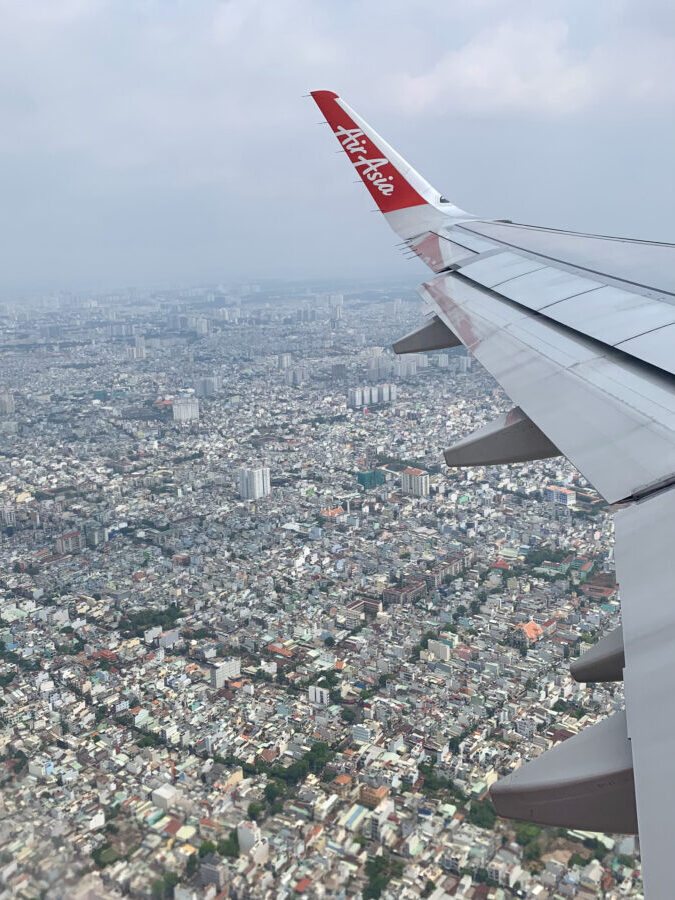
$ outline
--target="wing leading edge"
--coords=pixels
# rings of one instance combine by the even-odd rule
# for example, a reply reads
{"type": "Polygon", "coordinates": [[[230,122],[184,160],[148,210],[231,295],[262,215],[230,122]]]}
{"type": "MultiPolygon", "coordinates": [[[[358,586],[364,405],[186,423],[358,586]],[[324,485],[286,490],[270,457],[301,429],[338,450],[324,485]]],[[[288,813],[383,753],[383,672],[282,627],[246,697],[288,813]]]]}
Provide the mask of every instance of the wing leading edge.
{"type": "Polygon", "coordinates": [[[675,605],[664,601],[675,582],[675,563],[669,548],[675,513],[675,245],[566,232],[477,218],[449,203],[336,94],[322,90],[311,94],[394,232],[437,274],[419,290],[436,311],[436,318],[394,346],[398,353],[463,343],[506,390],[517,408],[445,453],[454,466],[564,454],[609,502],[623,504],[616,517],[616,559],[621,591],[623,629],[574,665],[578,678],[615,679],[623,673],[627,710],[555,748],[497,783],[492,792],[498,812],[534,821],[608,831],[640,831],[644,884],[650,898],[670,896],[672,881],[669,864],[671,811],[675,806],[675,780],[670,777],[675,750],[675,722],[670,714],[675,688],[672,642],[675,637],[675,605]]]}

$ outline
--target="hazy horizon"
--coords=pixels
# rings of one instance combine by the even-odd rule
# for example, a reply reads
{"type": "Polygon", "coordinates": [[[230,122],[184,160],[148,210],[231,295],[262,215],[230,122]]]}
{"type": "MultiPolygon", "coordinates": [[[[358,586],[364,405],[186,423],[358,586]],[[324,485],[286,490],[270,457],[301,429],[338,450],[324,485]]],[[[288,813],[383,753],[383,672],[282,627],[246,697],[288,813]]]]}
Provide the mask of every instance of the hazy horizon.
{"type": "Polygon", "coordinates": [[[39,291],[109,289],[269,278],[402,277],[415,284],[428,272],[419,262],[405,262],[362,187],[356,184],[311,100],[302,98],[310,89],[336,89],[446,196],[477,214],[579,230],[675,242],[671,164],[675,142],[672,102],[675,91],[675,11],[662,0],[588,7],[580,2],[536,3],[500,0],[461,0],[455,4],[383,2],[318,7],[307,0],[282,0],[272,5],[252,0],[149,2],[122,7],[107,0],[29,0],[19,5],[1,0],[4,27],[0,40],[0,99],[4,123],[0,140],[1,238],[0,297],[5,300],[39,291]]]}

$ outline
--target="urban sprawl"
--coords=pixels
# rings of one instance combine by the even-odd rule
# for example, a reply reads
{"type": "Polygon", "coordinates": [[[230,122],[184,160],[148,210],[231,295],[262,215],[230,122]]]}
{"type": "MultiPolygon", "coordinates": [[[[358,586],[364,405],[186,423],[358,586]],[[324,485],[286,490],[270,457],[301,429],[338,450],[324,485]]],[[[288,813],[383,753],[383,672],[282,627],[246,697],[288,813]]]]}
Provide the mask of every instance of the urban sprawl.
{"type": "Polygon", "coordinates": [[[499,819],[489,800],[489,786],[527,760],[623,706],[621,684],[587,686],[571,680],[568,662],[618,623],[619,603],[614,573],[611,511],[564,459],[489,468],[447,469],[442,451],[511,406],[496,384],[462,349],[395,358],[390,343],[420,324],[423,309],[413,293],[398,286],[324,287],[270,284],[91,296],[57,296],[0,308],[0,898],[91,900],[121,897],[191,900],[278,898],[541,900],[642,897],[638,849],[635,837],[577,832],[499,819]]]}

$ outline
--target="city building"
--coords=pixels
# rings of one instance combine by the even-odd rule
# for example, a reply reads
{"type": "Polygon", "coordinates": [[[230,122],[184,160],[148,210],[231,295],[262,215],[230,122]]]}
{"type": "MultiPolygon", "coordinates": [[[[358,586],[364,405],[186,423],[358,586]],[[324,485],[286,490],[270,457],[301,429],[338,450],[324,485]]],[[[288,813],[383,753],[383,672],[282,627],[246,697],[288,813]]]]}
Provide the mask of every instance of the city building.
{"type": "Polygon", "coordinates": [[[5,415],[12,415],[15,411],[15,401],[13,393],[5,391],[0,393],[0,414],[5,415]]]}
{"type": "Polygon", "coordinates": [[[430,639],[428,642],[428,649],[438,660],[448,661],[451,657],[451,648],[450,644],[443,641],[430,639]]]}
{"type": "Polygon", "coordinates": [[[311,703],[322,706],[328,706],[330,702],[330,692],[327,688],[315,685],[311,685],[309,688],[309,699],[311,703]]]}
{"type": "Polygon", "coordinates": [[[226,659],[219,663],[215,664],[211,667],[211,687],[215,689],[219,689],[223,687],[227,681],[239,677],[241,670],[241,660],[237,657],[232,657],[226,659]]]}
{"type": "Polygon", "coordinates": [[[200,883],[203,888],[209,885],[215,885],[218,890],[222,890],[225,885],[226,879],[226,868],[222,860],[213,853],[209,853],[200,860],[199,871],[200,883]]]}
{"type": "Polygon", "coordinates": [[[173,400],[172,409],[173,421],[181,423],[195,422],[199,420],[200,413],[198,400],[190,397],[180,397],[173,400]]]}
{"type": "Polygon", "coordinates": [[[549,485],[544,488],[543,495],[544,501],[550,503],[566,507],[575,507],[577,498],[576,493],[574,490],[562,486],[554,485],[549,485]]]}
{"type": "Polygon", "coordinates": [[[56,540],[55,545],[55,549],[57,553],[76,553],[81,550],[86,546],[86,538],[84,533],[78,529],[59,536],[56,540]]]}
{"type": "Polygon", "coordinates": [[[198,379],[196,387],[196,393],[198,397],[208,397],[217,393],[221,386],[221,379],[217,376],[207,376],[198,379]]]}
{"type": "Polygon", "coordinates": [[[408,467],[403,472],[401,476],[401,490],[404,495],[419,497],[425,497],[429,495],[429,474],[423,470],[412,467],[408,467]]]}
{"type": "Polygon", "coordinates": [[[242,468],[239,473],[239,493],[241,498],[247,500],[256,500],[270,494],[270,471],[268,467],[261,466],[254,468],[242,468]]]}

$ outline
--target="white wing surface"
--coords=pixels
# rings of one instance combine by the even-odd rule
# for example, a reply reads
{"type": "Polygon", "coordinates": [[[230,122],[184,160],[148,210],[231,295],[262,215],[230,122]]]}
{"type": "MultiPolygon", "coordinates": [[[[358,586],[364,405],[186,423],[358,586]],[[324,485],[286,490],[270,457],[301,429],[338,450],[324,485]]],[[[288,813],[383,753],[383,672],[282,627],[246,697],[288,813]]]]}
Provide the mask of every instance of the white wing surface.
{"type": "Polygon", "coordinates": [[[609,502],[622,505],[616,517],[616,559],[621,588],[623,635],[615,633],[571,666],[578,680],[625,680],[626,712],[583,732],[499,782],[491,791],[498,812],[548,824],[620,832],[639,830],[646,895],[656,900],[672,895],[670,823],[675,806],[675,708],[675,602],[670,601],[675,579],[675,563],[669,546],[675,537],[675,245],[574,233],[477,218],[446,201],[335,93],[320,90],[312,94],[351,162],[392,228],[436,275],[419,289],[437,315],[393,347],[399,353],[463,344],[500,383],[517,408],[445,452],[451,466],[506,462],[564,454],[609,502]]]}

